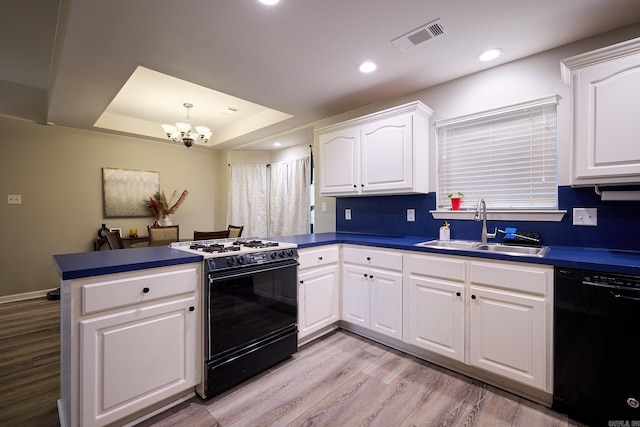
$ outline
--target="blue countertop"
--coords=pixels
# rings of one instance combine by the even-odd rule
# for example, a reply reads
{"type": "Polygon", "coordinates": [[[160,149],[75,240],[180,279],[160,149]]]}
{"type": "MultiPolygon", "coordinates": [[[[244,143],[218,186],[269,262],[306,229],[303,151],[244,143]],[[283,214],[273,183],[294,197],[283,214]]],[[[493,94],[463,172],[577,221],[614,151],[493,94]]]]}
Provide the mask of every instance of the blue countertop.
{"type": "MultiPolygon", "coordinates": [[[[436,239],[432,238],[411,236],[403,237],[353,234],[349,233],[319,233],[293,236],[286,236],[271,238],[278,241],[295,243],[302,248],[333,244],[351,244],[428,253],[435,253],[511,261],[553,266],[640,275],[640,252],[574,247],[552,246],[546,256],[542,258],[460,250],[453,251],[444,249],[416,247],[416,243],[436,239]]],[[[58,255],[53,256],[55,265],[62,279],[66,280],[114,273],[182,264],[201,261],[203,257],[167,247],[149,247],[108,251],[100,251],[58,255]]]]}
{"type": "Polygon", "coordinates": [[[55,266],[60,276],[64,280],[144,269],[161,267],[202,261],[202,256],[166,247],[154,247],[138,248],[109,251],[97,251],[57,255],[53,256],[55,266]]]}
{"type": "Polygon", "coordinates": [[[574,247],[552,246],[546,256],[542,258],[460,250],[451,250],[413,246],[417,243],[437,239],[435,238],[409,236],[400,237],[352,234],[350,233],[319,233],[303,235],[278,237],[272,239],[280,241],[295,243],[301,248],[317,246],[337,243],[363,245],[420,252],[459,255],[489,259],[495,259],[553,266],[640,275],[640,252],[574,247]]]}

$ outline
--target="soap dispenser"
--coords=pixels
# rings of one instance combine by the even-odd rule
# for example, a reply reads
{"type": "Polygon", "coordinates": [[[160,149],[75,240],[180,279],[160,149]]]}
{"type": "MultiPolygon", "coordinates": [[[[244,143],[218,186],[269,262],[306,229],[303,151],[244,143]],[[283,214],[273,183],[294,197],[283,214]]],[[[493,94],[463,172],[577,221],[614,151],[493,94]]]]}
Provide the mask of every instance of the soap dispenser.
{"type": "Polygon", "coordinates": [[[443,241],[447,241],[450,240],[450,225],[449,223],[445,221],[443,225],[443,226],[440,227],[439,232],[439,240],[443,241]]]}

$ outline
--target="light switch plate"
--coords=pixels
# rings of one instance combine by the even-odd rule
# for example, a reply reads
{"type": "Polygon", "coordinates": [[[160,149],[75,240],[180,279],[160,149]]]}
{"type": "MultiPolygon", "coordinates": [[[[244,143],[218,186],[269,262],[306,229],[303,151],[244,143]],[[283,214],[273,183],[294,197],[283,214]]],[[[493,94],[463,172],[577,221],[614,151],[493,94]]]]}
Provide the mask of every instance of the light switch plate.
{"type": "Polygon", "coordinates": [[[345,209],[345,220],[351,220],[351,209],[345,209]]]}
{"type": "Polygon", "coordinates": [[[326,202],[322,202],[321,206],[322,212],[327,212],[327,204],[326,202]]]}
{"type": "Polygon", "coordinates": [[[415,222],[415,209],[407,209],[407,221],[410,222],[415,222]]]}
{"type": "Polygon", "coordinates": [[[597,208],[573,208],[573,225],[588,226],[597,226],[597,208]]]}

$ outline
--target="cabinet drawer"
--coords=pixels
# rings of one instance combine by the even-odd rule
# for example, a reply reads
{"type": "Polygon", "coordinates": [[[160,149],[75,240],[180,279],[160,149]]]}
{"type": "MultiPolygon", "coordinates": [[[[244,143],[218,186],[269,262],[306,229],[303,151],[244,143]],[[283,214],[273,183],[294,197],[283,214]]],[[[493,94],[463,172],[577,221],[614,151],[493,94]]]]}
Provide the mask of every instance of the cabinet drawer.
{"type": "Polygon", "coordinates": [[[410,273],[413,274],[439,278],[462,282],[465,282],[465,261],[457,259],[433,256],[422,256],[410,255],[410,273]]]}
{"type": "Polygon", "coordinates": [[[173,268],[167,270],[157,269],[110,275],[97,277],[82,284],[81,288],[82,314],[86,314],[164,298],[196,291],[198,284],[200,263],[189,267],[173,268]]]}
{"type": "Polygon", "coordinates": [[[343,262],[392,270],[402,271],[402,254],[386,251],[381,251],[364,248],[343,247],[343,262]]]}
{"type": "Polygon", "coordinates": [[[470,262],[470,280],[472,284],[475,284],[540,295],[546,295],[547,291],[547,285],[551,279],[553,271],[553,267],[533,267],[522,264],[515,263],[512,265],[499,264],[494,264],[482,262],[470,262]]]}
{"type": "Polygon", "coordinates": [[[321,266],[329,264],[336,264],[339,260],[339,250],[335,245],[330,247],[326,247],[309,249],[303,249],[299,250],[299,269],[321,266]]]}

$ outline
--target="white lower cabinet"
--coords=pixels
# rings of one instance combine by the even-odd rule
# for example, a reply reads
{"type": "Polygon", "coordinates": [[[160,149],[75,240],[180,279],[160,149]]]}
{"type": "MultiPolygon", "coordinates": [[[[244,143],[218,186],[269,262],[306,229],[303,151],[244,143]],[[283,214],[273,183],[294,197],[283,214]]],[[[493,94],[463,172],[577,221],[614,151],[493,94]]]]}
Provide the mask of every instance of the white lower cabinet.
{"type": "Polygon", "coordinates": [[[475,261],[468,258],[439,255],[407,255],[409,268],[407,288],[407,332],[405,341],[413,345],[549,393],[551,389],[552,295],[553,268],[520,263],[496,261],[475,261]]]}
{"type": "Polygon", "coordinates": [[[62,339],[70,344],[62,350],[62,366],[70,366],[70,370],[63,369],[61,385],[62,404],[68,424],[72,426],[100,426],[117,422],[155,404],[194,388],[200,381],[201,311],[200,307],[201,263],[92,277],[64,282],[63,305],[71,308],[67,322],[63,322],[62,339]]]}
{"type": "Polygon", "coordinates": [[[552,297],[553,268],[532,266],[519,263],[471,261],[469,265],[470,272],[469,329],[469,342],[470,364],[530,386],[550,392],[550,384],[552,327],[552,297]]]}
{"type": "Polygon", "coordinates": [[[391,251],[384,251],[346,246],[343,250],[342,297],[342,309],[341,320],[370,329],[393,338],[402,339],[402,324],[403,320],[402,309],[403,300],[402,277],[402,254],[391,251]]]}
{"type": "Polygon", "coordinates": [[[333,325],[339,320],[339,250],[337,246],[303,249],[299,251],[299,259],[298,326],[298,340],[303,339],[316,332],[333,325]]]}
{"type": "Polygon", "coordinates": [[[470,364],[537,388],[544,389],[546,364],[545,307],[544,298],[510,293],[472,286],[470,290],[471,295],[469,333],[470,364]]]}
{"type": "Polygon", "coordinates": [[[425,256],[409,255],[410,271],[407,287],[407,314],[408,322],[407,341],[412,344],[464,363],[465,317],[465,262],[458,259],[448,259],[432,256],[425,256]]]}

